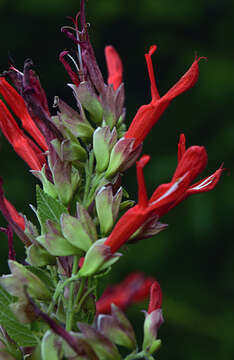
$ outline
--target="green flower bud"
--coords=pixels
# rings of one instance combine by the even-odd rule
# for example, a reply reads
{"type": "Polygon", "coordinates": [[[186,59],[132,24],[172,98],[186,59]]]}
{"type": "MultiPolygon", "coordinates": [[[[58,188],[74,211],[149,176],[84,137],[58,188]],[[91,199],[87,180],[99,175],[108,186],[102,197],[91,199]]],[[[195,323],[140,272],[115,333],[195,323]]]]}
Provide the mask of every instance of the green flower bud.
{"type": "Polygon", "coordinates": [[[97,96],[94,91],[91,87],[88,82],[81,82],[78,87],[72,84],[68,84],[72,89],[78,101],[78,103],[82,105],[85,110],[87,110],[90,115],[91,120],[96,124],[99,125],[102,123],[103,117],[103,108],[97,96]]]}
{"type": "Polygon", "coordinates": [[[102,335],[102,334],[92,327],[84,323],[78,323],[78,325],[81,331],[84,336],[85,340],[92,348],[98,357],[98,359],[113,360],[119,360],[122,358],[121,357],[116,346],[106,337],[102,335]]]}
{"type": "Polygon", "coordinates": [[[109,163],[110,153],[117,140],[117,133],[115,127],[111,132],[109,127],[108,126],[100,128],[100,126],[96,129],[93,135],[93,146],[94,152],[96,159],[96,167],[97,171],[101,173],[101,172],[105,171],[108,166],[109,163]]]}
{"type": "Polygon", "coordinates": [[[27,290],[31,296],[39,300],[49,300],[50,298],[50,294],[46,286],[36,275],[31,272],[24,266],[15,261],[11,260],[10,259],[8,263],[12,274],[22,285],[27,287],[27,290]]]}
{"type": "Polygon", "coordinates": [[[80,105],[79,109],[80,107],[80,114],[63,101],[57,97],[56,96],[54,106],[58,106],[58,107],[60,111],[58,114],[59,119],[61,123],[62,124],[76,137],[80,138],[84,141],[91,139],[94,130],[93,128],[87,120],[83,111],[80,105]]]}
{"type": "Polygon", "coordinates": [[[36,239],[51,255],[56,256],[66,256],[71,255],[80,254],[80,248],[76,247],[69,243],[67,239],[65,239],[57,228],[56,224],[50,220],[48,220],[46,224],[49,231],[45,234],[40,236],[36,239]]]}
{"type": "Polygon", "coordinates": [[[63,204],[67,205],[71,200],[74,193],[79,183],[79,175],[78,170],[73,167],[72,166],[70,162],[63,162],[58,157],[51,169],[56,190],[58,194],[59,198],[63,204]]]}
{"type": "Polygon", "coordinates": [[[56,263],[55,257],[48,253],[48,251],[46,251],[46,249],[38,244],[33,244],[26,248],[26,253],[27,255],[26,260],[30,265],[39,267],[47,265],[52,265],[56,263]]]}
{"type": "Polygon", "coordinates": [[[161,307],[149,313],[146,313],[144,325],[144,331],[143,350],[151,354],[160,346],[161,342],[156,342],[155,344],[155,340],[157,339],[157,333],[159,328],[163,322],[164,321],[163,319],[161,307]]]}
{"type": "Polygon", "coordinates": [[[118,253],[112,254],[109,246],[104,245],[106,238],[98,240],[89,248],[89,249],[85,257],[84,262],[81,269],[79,273],[81,277],[85,276],[89,276],[94,274],[105,269],[110,266],[117,261],[121,255],[121,254],[118,253]]]}
{"type": "Polygon", "coordinates": [[[87,228],[87,226],[83,226],[81,220],[75,217],[71,216],[67,214],[63,214],[61,217],[61,227],[63,235],[67,240],[69,243],[83,250],[84,251],[88,251],[88,250],[92,244],[94,239],[91,238],[87,228]]]}
{"type": "Polygon", "coordinates": [[[108,178],[113,176],[119,171],[124,171],[134,164],[136,160],[139,156],[142,149],[142,145],[141,144],[137,147],[134,150],[134,145],[135,139],[129,139],[121,138],[115,145],[112,150],[110,157],[109,165],[106,172],[105,176],[108,178]]]}
{"type": "Polygon", "coordinates": [[[129,321],[123,312],[113,303],[111,306],[111,315],[98,315],[97,322],[97,326],[99,331],[117,345],[124,346],[130,349],[135,349],[137,345],[134,331],[129,321]]]}
{"type": "Polygon", "coordinates": [[[87,156],[87,154],[83,147],[82,148],[80,144],[69,139],[64,140],[61,142],[57,139],[52,139],[51,143],[54,149],[59,157],[61,161],[70,161],[68,162],[82,161],[86,160],[87,156]]]}
{"type": "Polygon", "coordinates": [[[101,234],[104,235],[108,234],[111,230],[113,226],[118,215],[120,205],[122,197],[122,188],[119,189],[117,193],[113,195],[112,187],[110,186],[103,186],[99,191],[97,194],[95,199],[97,212],[100,224],[101,234]]]}
{"type": "Polygon", "coordinates": [[[49,360],[47,359],[54,360],[60,360],[62,355],[62,346],[61,339],[58,338],[51,330],[47,330],[42,339],[41,346],[41,354],[42,360],[49,360]]]}

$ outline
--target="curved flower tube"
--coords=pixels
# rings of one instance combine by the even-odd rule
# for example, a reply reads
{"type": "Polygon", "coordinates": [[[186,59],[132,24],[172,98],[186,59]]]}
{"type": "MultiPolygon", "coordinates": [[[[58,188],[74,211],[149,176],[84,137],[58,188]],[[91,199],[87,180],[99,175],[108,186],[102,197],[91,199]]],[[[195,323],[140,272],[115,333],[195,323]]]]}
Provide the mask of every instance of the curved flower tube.
{"type": "Polygon", "coordinates": [[[208,177],[192,185],[191,184],[194,179],[203,171],[207,163],[207,154],[205,148],[201,146],[191,146],[186,151],[182,144],[184,138],[182,134],[178,146],[181,157],[178,164],[171,181],[168,183],[159,185],[149,200],[148,201],[144,177],[143,173],[143,169],[150,159],[149,155],[143,155],[137,163],[138,195],[138,204],[127,211],[120,219],[115,226],[112,232],[107,239],[104,244],[110,247],[112,253],[116,252],[147,220],[149,216],[159,217],[165,214],[171,209],[190,195],[194,193],[198,193],[212,190],[218,182],[223,170],[222,167],[208,177]]]}
{"type": "Polygon", "coordinates": [[[139,108],[124,137],[127,138],[135,138],[135,142],[134,146],[137,147],[145,138],[155,124],[174,98],[193,87],[197,81],[199,72],[198,62],[205,57],[196,58],[189,69],[171,89],[164,95],[160,97],[157,87],[151,57],[157,48],[156,44],[150,47],[149,52],[145,55],[151,86],[151,93],[152,99],[150,103],[139,108]]]}

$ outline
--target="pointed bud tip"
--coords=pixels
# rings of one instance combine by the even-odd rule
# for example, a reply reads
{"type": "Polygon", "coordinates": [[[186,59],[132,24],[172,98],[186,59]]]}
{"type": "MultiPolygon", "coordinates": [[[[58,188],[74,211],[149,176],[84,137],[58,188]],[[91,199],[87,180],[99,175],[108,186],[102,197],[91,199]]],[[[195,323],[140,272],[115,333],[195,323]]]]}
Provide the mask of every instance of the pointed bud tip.
{"type": "Polygon", "coordinates": [[[148,314],[149,314],[155,310],[160,309],[162,306],[162,291],[160,286],[158,282],[156,281],[155,280],[151,286],[150,291],[150,300],[148,308],[148,314]]]}

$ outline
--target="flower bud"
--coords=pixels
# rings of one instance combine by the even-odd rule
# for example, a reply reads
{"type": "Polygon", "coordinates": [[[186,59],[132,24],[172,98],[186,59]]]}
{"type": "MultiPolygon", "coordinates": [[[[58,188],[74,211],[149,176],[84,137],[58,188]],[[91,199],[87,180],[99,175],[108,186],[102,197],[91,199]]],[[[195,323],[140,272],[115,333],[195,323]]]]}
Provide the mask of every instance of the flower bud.
{"type": "Polygon", "coordinates": [[[109,267],[117,261],[121,255],[122,254],[116,253],[112,254],[111,250],[109,246],[104,245],[106,238],[98,240],[89,248],[89,249],[85,257],[84,262],[81,269],[79,273],[81,277],[85,276],[86,277],[92,275],[109,267]]]}
{"type": "Polygon", "coordinates": [[[61,160],[62,161],[67,161],[71,162],[78,161],[85,161],[87,157],[87,154],[83,147],[81,147],[79,143],[72,141],[69,139],[64,140],[61,142],[57,139],[52,139],[51,143],[54,149],[61,160]]]}
{"type": "Polygon", "coordinates": [[[119,188],[119,189],[115,195],[113,195],[113,191],[111,186],[103,186],[99,191],[96,196],[95,199],[97,212],[100,224],[101,234],[104,235],[108,234],[112,228],[118,215],[120,205],[122,197],[122,188],[119,188]]]}
{"type": "Polygon", "coordinates": [[[78,185],[79,181],[79,175],[78,170],[73,167],[72,167],[71,163],[61,161],[58,157],[53,166],[50,166],[52,173],[55,186],[57,192],[60,200],[61,200],[63,204],[67,205],[71,200],[74,193],[78,185]]]}
{"type": "Polygon", "coordinates": [[[46,300],[50,299],[50,294],[48,290],[46,285],[34,274],[31,272],[24,266],[15,261],[9,260],[8,264],[12,274],[21,284],[21,285],[26,286],[29,293],[30,295],[39,300],[46,300]]]}
{"type": "Polygon", "coordinates": [[[91,88],[88,82],[83,82],[81,83],[80,83],[79,87],[69,84],[69,85],[72,89],[74,93],[78,103],[82,105],[83,107],[90,115],[91,120],[96,124],[99,125],[102,123],[103,117],[103,110],[102,106],[95,93],[91,88]]]}
{"type": "Polygon", "coordinates": [[[26,248],[26,252],[27,256],[25,260],[26,260],[26,262],[33,266],[39,267],[47,265],[53,265],[57,262],[56,261],[55,257],[50,254],[49,253],[45,248],[36,243],[37,244],[33,244],[26,248]]]}
{"type": "Polygon", "coordinates": [[[124,171],[126,170],[134,164],[136,160],[139,156],[142,149],[142,145],[141,144],[134,149],[134,145],[135,139],[129,139],[121,138],[115,145],[112,150],[111,152],[109,164],[105,176],[108,178],[114,175],[119,171],[124,171]]]}
{"type": "Polygon", "coordinates": [[[64,256],[80,254],[80,248],[76,247],[69,243],[67,239],[65,239],[59,230],[57,224],[56,224],[50,220],[47,220],[47,224],[48,232],[45,234],[40,236],[36,239],[51,255],[56,256],[64,256]]]}
{"type": "Polygon", "coordinates": [[[117,140],[117,133],[115,127],[111,132],[109,127],[107,126],[106,126],[101,128],[99,126],[95,131],[93,137],[93,147],[96,160],[96,167],[97,171],[101,173],[101,172],[105,171],[108,166],[109,163],[110,153],[117,140]]]}
{"type": "Polygon", "coordinates": [[[90,345],[98,357],[98,359],[115,360],[120,360],[121,358],[117,348],[110,340],[95,329],[88,325],[84,323],[78,323],[78,325],[81,331],[84,336],[85,341],[90,345]]]}
{"type": "Polygon", "coordinates": [[[59,111],[58,115],[61,125],[65,126],[75,137],[79,137],[80,138],[84,141],[89,140],[92,136],[94,130],[93,128],[87,120],[83,111],[80,112],[80,114],[63,101],[57,97],[56,96],[54,106],[58,106],[60,113],[59,111]]]}
{"type": "Polygon", "coordinates": [[[53,360],[57,360],[62,357],[61,356],[62,350],[61,346],[62,346],[61,342],[61,338],[58,338],[51,330],[47,330],[44,335],[41,342],[41,359],[44,360],[49,359],[53,360]]]}
{"type": "Polygon", "coordinates": [[[126,348],[135,349],[136,347],[136,343],[135,334],[133,329],[129,321],[125,315],[116,305],[112,304],[111,307],[111,315],[107,315],[101,314],[97,317],[97,327],[100,332],[107,337],[113,342],[118,345],[128,347],[126,348]]]}
{"type": "MultiPolygon", "coordinates": [[[[69,215],[70,214],[63,214],[61,217],[61,227],[63,235],[67,240],[69,243],[83,250],[84,251],[88,251],[88,250],[92,244],[95,239],[92,239],[88,230],[88,224],[84,225],[81,220],[69,215]]],[[[89,221],[92,221],[91,217],[89,221]]]]}
{"type": "Polygon", "coordinates": [[[163,322],[162,310],[160,309],[156,309],[158,310],[154,310],[151,314],[147,313],[146,314],[144,325],[144,334],[143,349],[151,354],[156,350],[154,345],[157,345],[157,347],[161,344],[160,340],[156,340],[157,338],[157,332],[159,328],[163,322]]]}

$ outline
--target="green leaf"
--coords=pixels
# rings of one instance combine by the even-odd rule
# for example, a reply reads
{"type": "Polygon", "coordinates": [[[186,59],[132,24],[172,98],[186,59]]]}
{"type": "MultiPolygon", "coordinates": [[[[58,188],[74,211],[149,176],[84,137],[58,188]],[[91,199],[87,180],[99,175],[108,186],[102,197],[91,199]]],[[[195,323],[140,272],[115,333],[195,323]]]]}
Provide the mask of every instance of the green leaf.
{"type": "Polygon", "coordinates": [[[9,294],[0,286],[0,324],[4,327],[11,338],[20,346],[33,346],[37,344],[37,340],[36,338],[28,326],[21,323],[17,319],[12,311],[9,306],[14,298],[9,294]]]}
{"type": "Polygon", "coordinates": [[[37,209],[37,213],[42,227],[42,231],[45,232],[46,230],[46,221],[49,219],[57,223],[60,223],[60,217],[63,213],[67,213],[67,210],[65,206],[59,201],[53,198],[47,194],[41,189],[39,185],[36,186],[37,209]]]}

